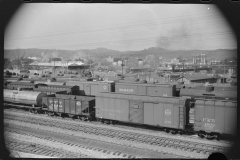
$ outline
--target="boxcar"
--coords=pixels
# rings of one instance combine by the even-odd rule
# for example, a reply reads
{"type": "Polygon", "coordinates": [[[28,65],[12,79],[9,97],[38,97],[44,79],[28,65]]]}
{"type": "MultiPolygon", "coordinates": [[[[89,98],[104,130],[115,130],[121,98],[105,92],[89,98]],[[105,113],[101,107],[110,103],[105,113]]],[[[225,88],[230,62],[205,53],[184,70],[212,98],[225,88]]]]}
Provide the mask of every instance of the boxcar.
{"type": "Polygon", "coordinates": [[[177,97],[157,97],[134,95],[129,95],[114,93],[102,93],[96,95],[96,118],[101,119],[113,120],[126,122],[130,122],[140,124],[144,124],[163,127],[164,128],[169,128],[177,130],[184,130],[187,124],[186,117],[186,110],[185,103],[186,99],[177,97]]]}
{"type": "Polygon", "coordinates": [[[79,87],[77,86],[72,86],[56,85],[42,85],[38,84],[38,86],[37,84],[35,90],[41,90],[52,91],[50,90],[55,91],[66,91],[66,94],[75,94],[79,91],[79,87]]]}
{"type": "Polygon", "coordinates": [[[174,84],[152,84],[134,83],[116,83],[115,88],[115,92],[117,93],[128,94],[141,95],[154,96],[158,96],[163,97],[161,96],[168,97],[176,96],[176,85],[174,84]]]}
{"type": "Polygon", "coordinates": [[[231,101],[213,100],[199,99],[195,101],[194,114],[194,130],[199,132],[200,136],[213,136],[219,134],[225,134],[236,135],[237,121],[237,101],[231,101]]]}
{"type": "Polygon", "coordinates": [[[224,99],[229,99],[236,100],[237,98],[237,87],[235,86],[226,85],[220,86],[215,86],[213,85],[211,89],[212,90],[208,90],[207,86],[196,86],[190,87],[192,86],[186,86],[180,90],[180,96],[188,96],[194,98],[207,98],[224,99]]]}
{"type": "Polygon", "coordinates": [[[7,88],[10,89],[14,89],[15,90],[20,87],[27,88],[35,88],[35,85],[32,83],[27,82],[23,82],[19,81],[21,82],[14,82],[7,84],[7,88]]]}
{"type": "Polygon", "coordinates": [[[115,87],[113,86],[115,86],[113,82],[94,81],[67,81],[66,84],[66,86],[79,86],[79,91],[78,95],[89,95],[94,96],[99,93],[102,92],[113,92],[115,91],[115,87]]]}
{"type": "Polygon", "coordinates": [[[53,85],[64,85],[67,83],[65,82],[51,82],[46,80],[43,80],[39,81],[35,81],[34,84],[40,84],[53,85]]]}

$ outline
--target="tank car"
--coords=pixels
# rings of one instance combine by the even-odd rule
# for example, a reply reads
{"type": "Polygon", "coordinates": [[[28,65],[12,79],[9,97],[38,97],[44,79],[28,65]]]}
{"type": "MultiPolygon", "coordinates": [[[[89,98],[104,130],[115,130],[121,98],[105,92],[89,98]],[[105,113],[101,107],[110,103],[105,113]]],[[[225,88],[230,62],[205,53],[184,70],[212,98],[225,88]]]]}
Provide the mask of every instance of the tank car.
{"type": "Polygon", "coordinates": [[[12,90],[4,89],[4,101],[7,102],[15,103],[24,104],[32,105],[33,107],[36,106],[41,106],[42,104],[42,98],[48,96],[45,93],[39,92],[24,91],[18,90],[12,90]]]}

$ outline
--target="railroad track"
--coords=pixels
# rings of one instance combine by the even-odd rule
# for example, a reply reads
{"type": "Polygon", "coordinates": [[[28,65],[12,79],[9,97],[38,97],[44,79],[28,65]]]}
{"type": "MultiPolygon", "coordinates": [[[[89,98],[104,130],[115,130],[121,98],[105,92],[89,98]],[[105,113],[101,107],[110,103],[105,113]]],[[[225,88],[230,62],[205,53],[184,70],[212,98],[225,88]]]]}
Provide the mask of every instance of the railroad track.
{"type": "MultiPolygon", "coordinates": [[[[90,126],[79,124],[74,124],[70,122],[64,121],[59,122],[59,119],[57,119],[51,118],[51,121],[45,119],[41,119],[34,117],[24,117],[17,115],[15,115],[5,114],[5,118],[34,124],[39,124],[41,125],[53,127],[60,128],[73,131],[81,132],[89,134],[103,136],[120,139],[121,140],[125,140],[143,143],[157,146],[174,148],[179,149],[185,151],[204,154],[207,156],[213,152],[221,152],[223,153],[228,152],[229,148],[224,146],[206,144],[204,143],[198,143],[190,141],[183,140],[179,140],[168,138],[137,133],[122,131],[111,129],[90,126]]],[[[46,118],[50,118],[48,117],[43,117],[46,118]]]]}
{"type": "Polygon", "coordinates": [[[107,154],[111,157],[111,155],[115,156],[112,158],[150,158],[148,157],[155,158],[187,158],[174,155],[165,154],[153,151],[140,149],[127,146],[124,146],[100,141],[87,139],[79,137],[60,134],[56,134],[53,131],[49,137],[49,132],[41,130],[31,129],[33,128],[24,127],[15,125],[11,125],[7,127],[6,131],[15,133],[27,136],[39,138],[43,140],[46,140],[55,143],[62,143],[62,145],[75,146],[79,147],[80,148],[91,150],[91,152],[97,152],[107,154]]]}
{"type": "MultiPolygon", "coordinates": [[[[104,126],[104,128],[111,128],[118,129],[116,128],[123,129],[127,129],[138,132],[140,131],[147,132],[154,135],[159,135],[160,132],[162,137],[163,136],[171,137],[175,138],[177,135],[178,137],[189,139],[191,142],[192,140],[210,142],[210,144],[214,143],[218,144],[217,143],[225,144],[230,146],[233,142],[231,138],[233,137],[221,137],[221,143],[219,140],[213,139],[208,140],[203,138],[201,138],[196,134],[191,133],[187,134],[182,134],[179,136],[179,134],[176,135],[176,136],[172,136],[175,134],[170,134],[165,132],[162,128],[151,126],[145,126],[130,124],[122,122],[117,123],[113,125],[109,124],[102,123],[97,121],[91,121],[91,124],[94,124],[100,126],[104,126]]],[[[49,116],[51,117],[58,118],[56,119],[66,120],[79,123],[85,123],[86,125],[86,122],[82,122],[82,120],[79,121],[79,119],[74,119],[67,117],[62,118],[57,116],[49,116]]],[[[29,112],[25,110],[22,110],[11,108],[7,110],[12,110],[18,112],[20,112],[29,113],[29,112]]],[[[87,120],[88,126],[89,124],[87,120]]]]}
{"type": "Polygon", "coordinates": [[[22,141],[21,142],[17,141],[13,141],[15,140],[9,138],[5,138],[5,143],[6,147],[10,150],[14,150],[15,151],[27,153],[40,155],[52,157],[65,158],[92,158],[84,155],[80,155],[73,152],[67,152],[63,150],[60,150],[57,148],[47,146],[38,144],[36,143],[30,143],[22,141]]]}

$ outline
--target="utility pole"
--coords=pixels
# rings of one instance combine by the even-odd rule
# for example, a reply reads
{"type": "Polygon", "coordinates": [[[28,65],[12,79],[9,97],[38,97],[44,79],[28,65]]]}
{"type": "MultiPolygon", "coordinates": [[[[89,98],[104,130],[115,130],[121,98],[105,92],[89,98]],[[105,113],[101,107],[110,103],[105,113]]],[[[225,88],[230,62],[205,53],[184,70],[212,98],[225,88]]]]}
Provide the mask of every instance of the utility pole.
{"type": "Polygon", "coordinates": [[[225,59],[224,61],[224,73],[223,73],[225,77],[225,59]]]}
{"type": "Polygon", "coordinates": [[[18,67],[16,68],[20,70],[19,61],[19,49],[18,52],[18,66],[17,64],[18,67]]]}
{"type": "Polygon", "coordinates": [[[68,62],[69,60],[67,58],[67,75],[68,73],[68,62]]]}
{"type": "Polygon", "coordinates": [[[121,63],[122,69],[122,77],[123,75],[123,69],[124,63],[122,58],[122,65],[121,63]]]}

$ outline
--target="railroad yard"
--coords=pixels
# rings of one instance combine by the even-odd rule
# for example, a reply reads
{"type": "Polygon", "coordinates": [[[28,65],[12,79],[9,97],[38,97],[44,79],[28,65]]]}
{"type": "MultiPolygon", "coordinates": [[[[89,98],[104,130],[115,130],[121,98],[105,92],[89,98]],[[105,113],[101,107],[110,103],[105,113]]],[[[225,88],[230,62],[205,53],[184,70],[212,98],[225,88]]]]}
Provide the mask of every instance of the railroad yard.
{"type": "Polygon", "coordinates": [[[181,136],[171,135],[160,132],[153,132],[144,130],[140,131],[135,129],[125,128],[95,123],[85,122],[81,122],[69,119],[63,119],[55,117],[44,117],[24,111],[18,111],[10,109],[4,112],[4,119],[6,142],[6,146],[11,150],[28,153],[51,157],[66,158],[205,158],[215,151],[226,152],[231,145],[231,143],[224,141],[215,141],[203,140],[198,138],[194,138],[190,136],[181,136]]]}
{"type": "Polygon", "coordinates": [[[51,79],[5,78],[4,89],[4,130],[5,144],[10,153],[10,157],[21,158],[128,158],[206,158],[213,153],[218,152],[226,154],[229,151],[233,143],[232,139],[235,134],[234,130],[236,118],[236,108],[237,104],[236,97],[237,88],[236,83],[214,84],[207,85],[197,84],[171,83],[147,83],[131,81],[122,79],[118,81],[103,81],[99,80],[95,81],[85,79],[65,79],[57,76],[54,81],[51,79]],[[224,116],[224,119],[220,119],[219,115],[224,116]]]}
{"type": "Polygon", "coordinates": [[[97,158],[106,159],[140,159],[144,158],[155,159],[210,159],[216,155],[230,159],[238,159],[239,152],[238,148],[237,105],[237,32],[238,27],[233,25],[237,20],[233,18],[235,9],[231,7],[231,14],[225,14],[224,10],[229,11],[229,5],[221,4],[183,4],[179,5],[161,4],[121,4],[115,5],[98,3],[89,5],[81,4],[34,4],[14,5],[5,1],[8,7],[4,7],[5,18],[4,39],[3,100],[4,134],[4,141],[6,150],[2,152],[6,158],[61,158],[93,159],[97,158]],[[5,13],[13,8],[17,9],[12,13],[5,13]]]}

